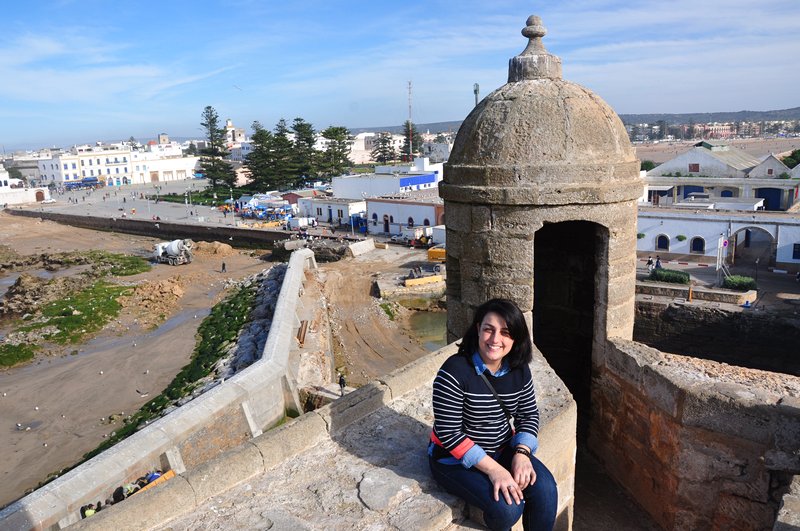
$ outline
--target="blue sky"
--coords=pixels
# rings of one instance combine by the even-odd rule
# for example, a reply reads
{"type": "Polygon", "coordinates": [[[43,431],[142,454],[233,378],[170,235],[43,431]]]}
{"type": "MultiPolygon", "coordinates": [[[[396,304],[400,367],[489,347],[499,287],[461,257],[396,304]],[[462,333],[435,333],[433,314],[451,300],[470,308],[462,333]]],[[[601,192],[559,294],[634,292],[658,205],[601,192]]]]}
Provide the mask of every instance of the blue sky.
{"type": "Polygon", "coordinates": [[[529,14],[541,15],[549,33],[544,41],[549,51],[562,57],[565,78],[592,89],[619,113],[700,112],[779,109],[799,106],[800,9],[796,0],[641,0],[636,2],[604,0],[517,1],[513,0],[404,0],[399,2],[334,0],[114,2],[89,0],[3,2],[0,36],[0,145],[5,151],[134,137],[143,142],[164,131],[172,136],[201,136],[201,113],[206,104],[214,107],[222,118],[248,129],[254,119],[271,128],[279,118],[303,117],[319,130],[331,125],[369,127],[401,124],[408,116],[407,81],[413,83],[413,121],[421,123],[463,119],[474,104],[473,83],[480,83],[482,97],[506,82],[508,59],[523,50],[527,41],[519,34],[529,14]]]}

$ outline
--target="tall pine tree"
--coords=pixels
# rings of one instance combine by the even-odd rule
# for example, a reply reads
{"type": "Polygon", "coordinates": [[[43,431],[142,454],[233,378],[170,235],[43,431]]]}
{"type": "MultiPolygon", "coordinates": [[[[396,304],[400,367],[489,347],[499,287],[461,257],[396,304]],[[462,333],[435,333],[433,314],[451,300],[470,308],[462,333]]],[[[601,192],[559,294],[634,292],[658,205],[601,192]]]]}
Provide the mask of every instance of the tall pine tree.
{"type": "Polygon", "coordinates": [[[250,174],[251,183],[256,190],[265,190],[271,188],[271,183],[273,179],[273,158],[272,151],[273,136],[271,132],[263,127],[258,121],[254,121],[252,125],[253,133],[251,137],[251,151],[247,156],[243,164],[250,174]]]}
{"type": "Polygon", "coordinates": [[[207,145],[204,149],[200,150],[201,157],[200,162],[201,171],[209,181],[211,187],[216,187],[219,181],[232,188],[235,184],[236,177],[232,166],[224,158],[229,154],[225,149],[225,129],[219,126],[219,117],[215,109],[210,106],[206,106],[201,116],[202,118],[201,126],[205,129],[207,145]]]}
{"type": "Polygon", "coordinates": [[[404,141],[402,151],[402,160],[409,161],[413,160],[414,155],[419,153],[422,143],[422,139],[421,135],[417,130],[415,124],[408,119],[403,126],[403,131],[404,141]]]}
{"type": "Polygon", "coordinates": [[[296,166],[298,183],[304,179],[313,179],[317,177],[315,141],[317,136],[312,124],[299,117],[294,119],[291,130],[294,134],[294,162],[296,166]]]}
{"type": "Polygon", "coordinates": [[[318,166],[320,175],[329,178],[344,174],[347,168],[353,165],[352,161],[349,158],[352,146],[352,139],[349,131],[346,127],[338,126],[330,126],[320,133],[327,141],[325,151],[318,154],[318,166]]]}
{"type": "Polygon", "coordinates": [[[373,148],[370,155],[373,160],[382,164],[395,160],[397,156],[392,143],[392,137],[391,133],[385,132],[377,133],[373,144],[373,148]]]}
{"type": "Polygon", "coordinates": [[[290,131],[286,123],[285,119],[281,118],[278,122],[273,130],[272,149],[272,158],[274,175],[272,185],[279,190],[286,190],[292,188],[298,180],[298,175],[296,159],[294,151],[294,145],[289,136],[290,131]]]}

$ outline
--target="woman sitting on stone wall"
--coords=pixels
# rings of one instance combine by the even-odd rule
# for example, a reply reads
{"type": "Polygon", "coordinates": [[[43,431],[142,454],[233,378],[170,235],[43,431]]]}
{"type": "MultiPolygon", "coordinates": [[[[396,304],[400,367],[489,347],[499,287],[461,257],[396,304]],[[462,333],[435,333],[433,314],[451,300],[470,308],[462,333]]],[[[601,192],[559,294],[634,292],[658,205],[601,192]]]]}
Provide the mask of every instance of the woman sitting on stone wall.
{"type": "Polygon", "coordinates": [[[508,530],[522,517],[524,530],[552,530],[557,510],[557,485],[550,471],[533,455],[538,447],[539,416],[529,364],[532,359],[532,342],[523,314],[512,300],[492,299],[479,307],[459,346],[459,351],[444,362],[433,383],[434,426],[428,450],[431,469],[434,477],[443,488],[482,510],[486,525],[493,530],[508,530]]]}

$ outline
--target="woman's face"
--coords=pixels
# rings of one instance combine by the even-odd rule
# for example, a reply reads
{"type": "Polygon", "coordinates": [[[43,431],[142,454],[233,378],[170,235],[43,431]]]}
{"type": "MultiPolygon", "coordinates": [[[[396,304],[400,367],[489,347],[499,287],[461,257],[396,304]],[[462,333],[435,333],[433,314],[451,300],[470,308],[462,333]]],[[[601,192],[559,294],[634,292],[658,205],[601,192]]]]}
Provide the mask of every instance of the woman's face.
{"type": "Polygon", "coordinates": [[[492,372],[496,372],[500,368],[502,360],[510,351],[514,342],[508,330],[507,325],[504,319],[496,313],[488,312],[479,325],[478,334],[478,346],[479,354],[484,363],[492,372]]]}

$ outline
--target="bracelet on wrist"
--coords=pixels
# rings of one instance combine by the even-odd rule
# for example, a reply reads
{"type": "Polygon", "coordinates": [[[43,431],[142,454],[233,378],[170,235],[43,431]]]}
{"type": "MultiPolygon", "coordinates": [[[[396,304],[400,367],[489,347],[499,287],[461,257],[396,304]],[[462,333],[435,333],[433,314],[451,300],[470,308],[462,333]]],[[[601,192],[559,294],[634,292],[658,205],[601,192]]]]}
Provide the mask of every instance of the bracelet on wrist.
{"type": "Polygon", "coordinates": [[[531,456],[531,452],[526,448],[521,447],[517,447],[514,451],[515,454],[521,454],[527,456],[529,459],[531,456]]]}

